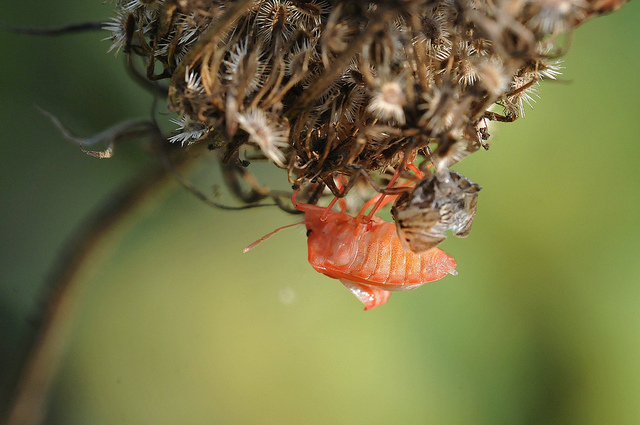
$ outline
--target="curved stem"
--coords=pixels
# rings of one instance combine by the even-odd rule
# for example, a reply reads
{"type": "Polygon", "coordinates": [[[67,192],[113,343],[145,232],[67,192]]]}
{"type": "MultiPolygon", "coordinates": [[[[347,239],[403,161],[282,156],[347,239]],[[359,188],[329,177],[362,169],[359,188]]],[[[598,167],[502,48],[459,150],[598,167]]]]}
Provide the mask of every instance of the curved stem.
{"type": "MultiPolygon", "coordinates": [[[[145,170],[117,190],[115,194],[93,211],[88,218],[79,228],[61,252],[46,283],[48,290],[45,312],[37,325],[38,329],[29,346],[15,383],[13,396],[10,402],[5,422],[6,425],[39,425],[45,417],[52,383],[66,350],[82,292],[87,281],[78,278],[87,268],[87,261],[95,255],[96,249],[109,236],[115,233],[126,221],[130,216],[144,206],[151,197],[173,180],[173,176],[162,165],[156,165],[152,168],[145,170]]],[[[173,162],[184,166],[189,158],[185,157],[173,162]]]]}

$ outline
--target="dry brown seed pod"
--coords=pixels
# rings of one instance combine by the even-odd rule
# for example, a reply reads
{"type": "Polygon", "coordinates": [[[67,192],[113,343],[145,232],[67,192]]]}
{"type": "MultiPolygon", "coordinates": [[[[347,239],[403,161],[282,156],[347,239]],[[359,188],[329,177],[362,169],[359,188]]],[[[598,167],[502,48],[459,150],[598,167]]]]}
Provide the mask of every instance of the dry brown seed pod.
{"type": "Polygon", "coordinates": [[[398,233],[405,249],[418,253],[426,251],[435,247],[446,239],[445,232],[450,229],[456,237],[467,237],[470,231],[476,211],[478,193],[481,187],[453,170],[425,177],[411,192],[400,195],[393,206],[392,211],[398,233]]]}

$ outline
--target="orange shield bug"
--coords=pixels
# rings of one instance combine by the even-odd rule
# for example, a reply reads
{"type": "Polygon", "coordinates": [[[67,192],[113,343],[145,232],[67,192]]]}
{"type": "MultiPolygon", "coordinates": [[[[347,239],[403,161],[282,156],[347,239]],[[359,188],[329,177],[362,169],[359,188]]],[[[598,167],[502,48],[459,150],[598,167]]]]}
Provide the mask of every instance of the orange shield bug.
{"type": "MultiPolygon", "coordinates": [[[[305,213],[304,222],[284,227],[289,227],[299,224],[305,224],[307,231],[308,259],[314,270],[341,281],[365,306],[365,311],[386,303],[391,291],[398,291],[414,289],[428,282],[438,280],[449,274],[457,275],[455,260],[443,251],[435,248],[419,254],[405,250],[397,234],[394,224],[374,216],[369,220],[365,219],[364,210],[354,217],[342,212],[336,212],[327,207],[295,202],[296,191],[292,199],[295,208],[305,213]]],[[[283,228],[280,228],[255,242],[243,251],[246,252],[260,242],[283,228]]]]}

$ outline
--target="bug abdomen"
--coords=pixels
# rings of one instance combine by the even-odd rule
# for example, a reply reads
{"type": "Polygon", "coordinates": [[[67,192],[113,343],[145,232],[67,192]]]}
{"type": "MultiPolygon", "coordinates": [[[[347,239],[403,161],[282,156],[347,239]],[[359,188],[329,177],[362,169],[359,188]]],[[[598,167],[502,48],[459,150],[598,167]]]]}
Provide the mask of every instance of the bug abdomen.
{"type": "Polygon", "coordinates": [[[352,217],[347,219],[329,214],[326,220],[321,222],[307,216],[307,226],[310,231],[308,243],[310,264],[318,271],[335,278],[342,278],[357,282],[390,290],[401,290],[412,289],[424,283],[436,280],[455,272],[455,261],[445,253],[437,249],[420,254],[405,251],[398,237],[393,223],[385,222],[376,218],[372,223],[365,224],[352,217]]]}
{"type": "Polygon", "coordinates": [[[391,290],[403,290],[412,289],[422,284],[436,280],[455,270],[455,261],[442,251],[436,249],[419,255],[406,251],[397,235],[394,223],[385,222],[377,224],[367,232],[365,236],[361,238],[358,249],[359,252],[350,268],[353,277],[356,277],[367,283],[380,285],[391,290]]]}
{"type": "Polygon", "coordinates": [[[349,269],[354,277],[364,280],[382,284],[389,283],[391,277],[393,277],[392,262],[394,255],[393,245],[390,239],[393,235],[388,232],[388,227],[384,224],[375,224],[355,243],[357,246],[357,253],[349,269]]]}

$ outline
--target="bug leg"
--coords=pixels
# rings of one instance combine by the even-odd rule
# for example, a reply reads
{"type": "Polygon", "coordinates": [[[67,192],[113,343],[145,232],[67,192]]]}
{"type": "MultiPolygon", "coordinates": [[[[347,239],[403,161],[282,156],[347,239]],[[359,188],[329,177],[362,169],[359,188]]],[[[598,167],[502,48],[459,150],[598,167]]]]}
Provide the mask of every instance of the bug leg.
{"type": "MultiPolygon", "coordinates": [[[[337,180],[336,182],[338,186],[339,187],[344,189],[346,187],[352,187],[344,176],[337,176],[337,180]]],[[[344,197],[340,198],[335,198],[338,199],[338,203],[340,210],[341,213],[346,213],[347,209],[347,204],[344,198],[344,197]]],[[[355,179],[352,180],[355,182],[355,179]]]]}
{"type": "Polygon", "coordinates": [[[385,203],[385,197],[387,197],[387,193],[393,188],[396,181],[400,176],[400,172],[402,167],[396,169],[393,176],[389,182],[385,191],[383,191],[366,203],[365,203],[357,217],[361,217],[365,215],[365,212],[372,202],[375,202],[375,204],[369,213],[364,218],[364,222],[369,222],[377,211],[392,200],[395,199],[395,195],[393,198],[387,198],[385,203]]]}
{"type": "Polygon", "coordinates": [[[347,279],[339,279],[341,283],[355,295],[365,306],[365,311],[372,309],[386,303],[390,295],[390,292],[382,289],[354,282],[347,279]]]}

